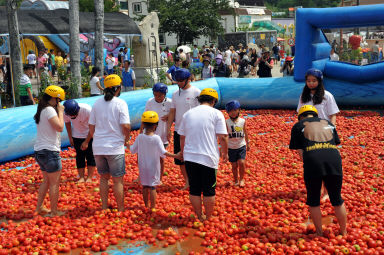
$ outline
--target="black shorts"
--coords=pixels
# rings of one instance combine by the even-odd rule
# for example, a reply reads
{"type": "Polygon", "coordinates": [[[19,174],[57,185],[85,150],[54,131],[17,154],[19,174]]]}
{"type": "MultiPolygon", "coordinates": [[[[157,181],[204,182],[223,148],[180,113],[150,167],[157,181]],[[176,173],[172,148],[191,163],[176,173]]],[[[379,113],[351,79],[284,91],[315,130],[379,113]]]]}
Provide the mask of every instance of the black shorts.
{"type": "Polygon", "coordinates": [[[190,195],[197,196],[201,196],[201,193],[203,193],[203,196],[208,197],[215,196],[216,180],[216,169],[212,168],[193,162],[185,161],[186,170],[188,177],[190,187],[189,190],[190,195]]]}
{"type": "Polygon", "coordinates": [[[87,161],[87,166],[96,166],[96,165],[93,153],[92,144],[92,138],[90,141],[87,150],[83,151],[82,149],[81,151],[81,144],[86,140],[83,138],[73,138],[74,146],[74,147],[76,151],[76,164],[77,168],[85,168],[86,163],[85,162],[85,158],[87,161]]]}
{"type": "Polygon", "coordinates": [[[246,157],[246,145],[243,146],[237,149],[228,149],[228,154],[229,162],[233,162],[232,163],[236,162],[241,159],[243,159],[243,161],[246,157]]]}
{"type": "Polygon", "coordinates": [[[32,105],[33,105],[33,103],[31,99],[30,100],[29,96],[20,96],[20,102],[21,106],[32,105]]]}
{"type": "Polygon", "coordinates": [[[154,186],[148,186],[144,185],[142,186],[144,190],[144,188],[146,188],[152,190],[156,190],[156,187],[154,186]]]}
{"type": "MultiPolygon", "coordinates": [[[[181,150],[180,147],[180,136],[175,130],[174,133],[174,154],[176,154],[181,150]]],[[[184,165],[184,162],[177,159],[174,159],[175,164],[178,165],[184,165]]]]}
{"type": "Polygon", "coordinates": [[[304,180],[307,191],[307,205],[314,207],[320,206],[321,189],[323,181],[328,192],[329,198],[331,202],[332,206],[338,206],[343,205],[344,201],[341,197],[342,179],[344,178],[340,175],[329,175],[325,176],[316,178],[308,178],[304,180]]]}

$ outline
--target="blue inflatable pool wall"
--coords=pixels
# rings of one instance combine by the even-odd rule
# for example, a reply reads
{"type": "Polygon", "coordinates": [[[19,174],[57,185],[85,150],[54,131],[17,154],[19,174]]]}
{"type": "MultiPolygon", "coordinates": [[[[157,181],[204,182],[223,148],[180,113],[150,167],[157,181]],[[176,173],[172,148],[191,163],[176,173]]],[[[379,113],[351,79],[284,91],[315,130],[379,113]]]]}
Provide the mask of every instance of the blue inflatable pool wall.
{"type": "MultiPolygon", "coordinates": [[[[384,4],[378,5],[333,8],[311,9],[297,9],[295,77],[252,79],[216,78],[196,82],[192,84],[202,89],[208,87],[216,89],[219,94],[218,108],[223,109],[226,103],[233,99],[239,100],[243,108],[247,109],[270,108],[296,108],[304,83],[305,73],[308,68],[315,67],[321,69],[324,73],[324,80],[325,88],[333,94],[339,106],[384,106],[384,62],[363,66],[359,66],[338,62],[330,62],[328,58],[330,49],[329,43],[320,29],[325,28],[360,26],[370,26],[383,25],[384,21],[381,17],[384,12],[384,4]]],[[[36,127],[33,117],[36,112],[36,106],[25,106],[16,108],[0,110],[0,162],[12,160],[33,153],[33,146],[36,135],[36,127]]],[[[129,107],[132,128],[138,128],[140,124],[140,118],[147,100],[152,97],[152,89],[146,89],[121,94],[120,98],[124,99],[129,107]]],[[[92,105],[98,97],[78,99],[78,102],[85,103],[92,105]]],[[[65,130],[62,134],[62,146],[69,146],[69,141],[65,130]]],[[[172,93],[177,90],[177,86],[170,86],[167,97],[171,97],[172,93]]]]}

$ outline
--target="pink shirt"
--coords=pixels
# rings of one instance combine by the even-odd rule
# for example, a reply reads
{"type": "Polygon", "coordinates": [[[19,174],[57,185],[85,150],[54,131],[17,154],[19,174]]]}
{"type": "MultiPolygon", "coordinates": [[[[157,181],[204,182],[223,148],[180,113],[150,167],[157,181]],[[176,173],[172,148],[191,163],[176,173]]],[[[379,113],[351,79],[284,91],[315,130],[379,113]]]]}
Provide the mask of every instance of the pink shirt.
{"type": "Polygon", "coordinates": [[[40,57],[38,57],[37,60],[38,64],[38,68],[40,68],[44,67],[44,65],[47,61],[47,59],[42,56],[40,57]]]}

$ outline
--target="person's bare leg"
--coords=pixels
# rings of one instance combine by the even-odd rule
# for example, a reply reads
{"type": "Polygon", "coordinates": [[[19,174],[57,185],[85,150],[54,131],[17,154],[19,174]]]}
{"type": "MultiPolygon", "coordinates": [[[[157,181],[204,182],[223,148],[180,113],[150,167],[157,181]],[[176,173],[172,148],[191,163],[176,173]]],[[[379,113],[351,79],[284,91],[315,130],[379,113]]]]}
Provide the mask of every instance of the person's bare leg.
{"type": "Polygon", "coordinates": [[[79,177],[79,178],[78,182],[81,183],[85,182],[84,174],[85,170],[85,168],[79,168],[77,169],[79,177]]]}
{"type": "Polygon", "coordinates": [[[87,166],[88,172],[88,173],[87,177],[85,181],[88,182],[92,182],[93,179],[91,178],[93,178],[96,167],[94,166],[87,166]]]}
{"type": "Polygon", "coordinates": [[[185,186],[181,189],[184,190],[185,190],[189,188],[189,184],[188,177],[186,170],[185,165],[180,165],[180,169],[182,174],[185,181],[185,186]]]}
{"type": "Polygon", "coordinates": [[[42,171],[43,177],[43,181],[40,185],[38,192],[37,204],[36,209],[36,213],[46,213],[47,211],[47,209],[43,207],[43,203],[45,198],[48,191],[49,185],[49,181],[47,173],[48,172],[42,171]]]}
{"type": "Polygon", "coordinates": [[[245,160],[241,159],[236,162],[238,162],[239,170],[239,184],[242,188],[245,184],[244,178],[245,172],[245,160]]]}
{"type": "Polygon", "coordinates": [[[150,197],[151,209],[155,208],[156,206],[156,200],[157,194],[156,189],[149,189],[150,197]]]}
{"type": "Polygon", "coordinates": [[[119,211],[124,211],[124,199],[123,180],[123,176],[119,177],[112,177],[113,181],[113,190],[117,205],[119,211]]]}
{"type": "Polygon", "coordinates": [[[347,233],[346,227],[347,223],[347,214],[344,202],[341,206],[335,206],[334,208],[336,217],[338,221],[340,228],[340,234],[342,235],[346,235],[347,233]]]}
{"type": "Polygon", "coordinates": [[[58,208],[57,210],[58,205],[59,193],[59,187],[60,181],[61,171],[57,171],[57,172],[47,174],[48,178],[49,188],[49,193],[51,208],[51,213],[53,216],[58,215],[58,208]]]}
{"type": "Polygon", "coordinates": [[[108,209],[108,199],[109,187],[108,182],[110,178],[110,174],[106,173],[108,174],[102,174],[100,178],[100,186],[99,184],[100,192],[99,190],[102,203],[102,208],[103,210],[108,209]]]}
{"type": "Polygon", "coordinates": [[[237,162],[231,162],[232,168],[233,178],[235,186],[236,185],[238,185],[238,166],[237,162]]]}
{"type": "Polygon", "coordinates": [[[160,168],[161,166],[160,173],[160,180],[162,183],[162,180],[164,172],[164,159],[162,158],[160,158],[160,168]]]}
{"type": "Polygon", "coordinates": [[[206,219],[209,220],[212,215],[214,210],[215,200],[215,196],[212,196],[208,197],[204,196],[203,199],[204,208],[205,208],[206,219]]]}
{"type": "Polygon", "coordinates": [[[318,236],[322,236],[323,235],[322,226],[322,216],[320,208],[320,206],[316,206],[318,207],[309,207],[309,210],[311,217],[316,229],[316,233],[318,236]]]}
{"type": "Polygon", "coordinates": [[[190,201],[194,210],[194,211],[199,219],[202,220],[202,203],[201,196],[198,196],[190,195],[190,201]]]}
{"type": "Polygon", "coordinates": [[[145,207],[149,208],[148,199],[149,201],[149,188],[145,187],[143,187],[143,192],[142,190],[143,194],[143,199],[145,206],[145,207]]]}

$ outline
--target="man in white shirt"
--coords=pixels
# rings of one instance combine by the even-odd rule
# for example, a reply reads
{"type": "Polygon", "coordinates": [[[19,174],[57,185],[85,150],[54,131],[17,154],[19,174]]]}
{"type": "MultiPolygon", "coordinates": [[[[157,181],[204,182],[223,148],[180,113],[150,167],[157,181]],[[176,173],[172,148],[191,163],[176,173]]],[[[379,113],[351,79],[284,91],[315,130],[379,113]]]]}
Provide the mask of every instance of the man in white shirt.
{"type": "Polygon", "coordinates": [[[71,99],[64,102],[64,120],[67,132],[71,146],[76,150],[76,163],[77,169],[79,176],[79,183],[86,182],[92,182],[93,175],[96,165],[93,153],[92,146],[92,140],[90,140],[87,150],[81,150],[81,145],[86,139],[89,132],[89,127],[88,123],[91,112],[92,107],[87,104],[81,103],[77,103],[75,100],[71,99]],[[86,164],[88,169],[88,175],[85,179],[85,168],[86,164]]]}
{"type": "Polygon", "coordinates": [[[190,110],[184,114],[178,130],[180,137],[181,150],[185,164],[190,186],[190,201],[197,216],[201,221],[205,220],[202,210],[202,201],[204,203],[206,219],[209,220],[213,213],[215,201],[216,175],[220,157],[217,141],[220,140],[221,150],[221,158],[226,161],[228,158],[228,135],[224,115],[218,110],[212,107],[218,102],[218,94],[216,90],[209,88],[202,90],[198,99],[200,105],[190,110]],[[200,197],[203,192],[203,201],[200,197]]]}
{"type": "MultiPolygon", "coordinates": [[[[175,79],[178,85],[179,89],[173,93],[172,98],[172,103],[168,118],[167,126],[168,134],[168,142],[171,137],[171,128],[174,120],[175,121],[174,134],[174,153],[177,154],[180,150],[180,137],[178,133],[178,129],[180,125],[184,113],[193,108],[199,105],[197,98],[200,94],[201,90],[191,85],[190,81],[191,73],[186,69],[179,69],[175,71],[175,79]]],[[[188,177],[185,168],[184,162],[179,160],[175,159],[175,164],[180,166],[180,169],[185,181],[185,185],[183,189],[187,189],[189,186],[188,177]]]]}

